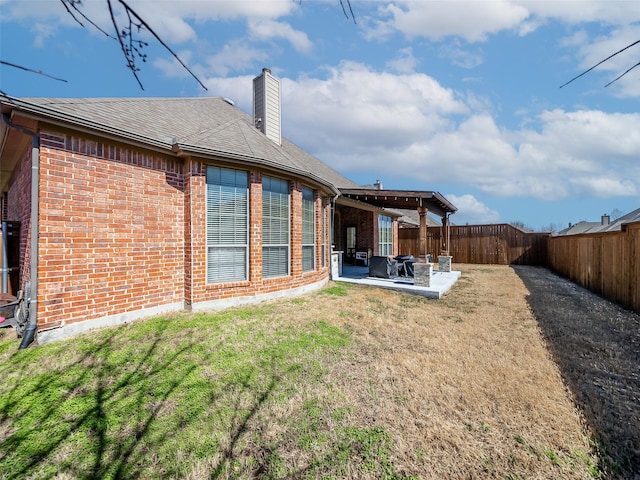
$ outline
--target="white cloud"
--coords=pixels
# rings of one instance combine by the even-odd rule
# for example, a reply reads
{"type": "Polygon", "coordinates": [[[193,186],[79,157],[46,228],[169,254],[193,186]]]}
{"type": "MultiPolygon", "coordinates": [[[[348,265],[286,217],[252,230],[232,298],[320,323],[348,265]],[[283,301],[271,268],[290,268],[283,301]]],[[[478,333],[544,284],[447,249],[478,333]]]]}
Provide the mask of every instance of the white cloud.
{"type": "Polygon", "coordinates": [[[49,23],[41,23],[39,22],[34,24],[32,28],[32,32],[34,33],[33,44],[35,47],[40,48],[47,46],[47,39],[55,35],[57,31],[57,26],[49,23]]]}
{"type": "Polygon", "coordinates": [[[380,39],[389,37],[392,31],[397,31],[410,38],[421,37],[438,40],[448,37],[460,37],[469,42],[478,42],[485,41],[489,35],[504,31],[513,31],[522,36],[530,34],[551,19],[570,25],[592,22],[611,25],[628,25],[640,21],[640,3],[626,0],[580,0],[570,1],[510,0],[497,0],[487,1],[467,0],[451,2],[431,2],[416,0],[397,0],[393,2],[385,2],[379,9],[382,20],[367,19],[364,26],[369,27],[364,36],[369,39],[380,39]]]}
{"type": "Polygon", "coordinates": [[[463,68],[471,69],[476,67],[484,62],[484,56],[482,52],[477,50],[473,52],[470,47],[463,46],[459,40],[455,39],[442,45],[439,52],[439,56],[442,58],[448,58],[451,62],[453,64],[463,68]]]}
{"type": "Polygon", "coordinates": [[[446,120],[441,114],[466,113],[467,107],[456,96],[452,90],[444,88],[432,78],[423,74],[411,74],[397,75],[373,72],[367,66],[352,62],[345,62],[336,67],[327,69],[328,76],[325,80],[302,77],[295,82],[285,79],[282,86],[286,96],[282,101],[288,103],[285,115],[297,122],[306,121],[319,127],[335,125],[336,116],[341,119],[340,133],[334,141],[351,143],[354,137],[376,135],[386,138],[393,144],[406,142],[404,136],[425,134],[441,127],[437,125],[446,120]]]}
{"type": "Polygon", "coordinates": [[[498,223],[500,220],[500,214],[496,211],[491,209],[486,205],[478,200],[473,195],[465,194],[460,196],[452,194],[448,194],[444,196],[459,210],[451,217],[451,222],[458,225],[471,224],[485,224],[498,223]]]}
{"type": "Polygon", "coordinates": [[[293,29],[289,24],[282,22],[278,22],[271,20],[249,21],[249,33],[253,39],[266,41],[280,38],[288,41],[297,52],[308,53],[312,50],[313,46],[307,35],[303,32],[293,29]]]}
{"type": "Polygon", "coordinates": [[[254,65],[267,59],[267,55],[264,51],[253,48],[241,40],[237,39],[227,44],[219,51],[215,54],[207,57],[206,63],[208,73],[218,75],[226,75],[232,72],[245,70],[248,66],[254,65]]]}
{"type": "Polygon", "coordinates": [[[387,62],[386,66],[390,69],[395,71],[399,73],[411,73],[415,71],[415,68],[418,62],[414,55],[411,47],[407,47],[398,51],[398,55],[393,59],[387,62]]]}
{"type": "Polygon", "coordinates": [[[590,196],[605,198],[613,196],[635,196],[640,195],[640,185],[610,172],[607,177],[579,177],[570,179],[570,182],[578,188],[582,192],[590,196]]]}
{"type": "Polygon", "coordinates": [[[436,2],[414,1],[410,0],[390,3],[382,10],[391,17],[389,24],[408,37],[425,37],[436,40],[449,36],[460,36],[470,42],[484,41],[489,34],[505,30],[515,29],[528,17],[529,13],[527,9],[521,6],[505,0],[498,0],[483,2],[474,1],[452,2],[436,2]]]}
{"type": "MultiPolygon", "coordinates": [[[[556,200],[576,195],[633,195],[640,191],[640,114],[607,113],[595,110],[566,111],[557,109],[540,113],[526,129],[512,130],[499,126],[489,113],[490,105],[443,87],[431,77],[423,74],[396,75],[376,72],[364,65],[346,62],[328,70],[326,78],[282,78],[283,100],[283,134],[335,168],[350,176],[365,171],[373,171],[382,177],[404,178],[426,184],[463,184],[498,197],[531,197],[549,200],[556,200]]],[[[250,88],[243,89],[241,105],[250,112],[250,88]]],[[[251,82],[228,79],[217,82],[233,89],[236,85],[251,82]]],[[[223,94],[237,100],[235,94],[223,94]]]]}
{"type": "MultiPolygon", "coordinates": [[[[558,109],[545,111],[530,121],[525,129],[509,129],[499,126],[482,103],[442,87],[438,82],[424,74],[394,75],[376,72],[361,64],[345,63],[329,70],[325,79],[301,77],[296,79],[282,78],[283,135],[351,178],[363,171],[373,178],[403,178],[403,185],[386,185],[390,188],[403,188],[407,181],[423,185],[465,185],[496,197],[528,197],[549,200],[558,200],[574,196],[608,197],[638,195],[640,189],[640,114],[607,113],[596,110],[565,111],[558,109]]],[[[210,79],[207,84],[212,94],[230,97],[247,112],[251,112],[251,77],[210,79]]]]}
{"type": "MultiPolygon", "coordinates": [[[[271,20],[290,15],[300,8],[299,4],[293,0],[263,0],[259,1],[249,0],[220,1],[184,0],[178,1],[130,0],[130,4],[164,40],[169,43],[178,43],[197,40],[197,35],[189,23],[193,24],[199,27],[206,23],[211,23],[210,28],[217,28],[213,22],[222,21],[246,21],[251,25],[263,25],[263,29],[268,27],[271,20]]],[[[304,49],[306,35],[301,32],[295,32],[287,25],[282,23],[271,29],[276,36],[286,38],[299,48],[304,49]]],[[[96,0],[104,3],[104,0],[96,0]]]]}
{"type": "Polygon", "coordinates": [[[523,6],[533,15],[544,18],[552,18],[570,24],[575,24],[591,22],[596,22],[621,25],[632,23],[640,20],[640,3],[626,0],[588,0],[566,1],[553,1],[523,0],[512,2],[523,6]]]}

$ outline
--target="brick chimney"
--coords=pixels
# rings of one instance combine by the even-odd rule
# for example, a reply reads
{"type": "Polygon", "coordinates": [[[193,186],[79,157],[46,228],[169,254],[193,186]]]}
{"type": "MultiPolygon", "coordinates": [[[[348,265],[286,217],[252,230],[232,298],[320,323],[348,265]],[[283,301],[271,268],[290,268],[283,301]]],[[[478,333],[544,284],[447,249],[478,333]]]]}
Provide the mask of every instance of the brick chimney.
{"type": "Polygon", "coordinates": [[[253,112],[254,126],[263,133],[271,140],[279,146],[281,145],[281,105],[280,80],[273,76],[269,68],[263,68],[262,73],[253,79],[253,112]]]}

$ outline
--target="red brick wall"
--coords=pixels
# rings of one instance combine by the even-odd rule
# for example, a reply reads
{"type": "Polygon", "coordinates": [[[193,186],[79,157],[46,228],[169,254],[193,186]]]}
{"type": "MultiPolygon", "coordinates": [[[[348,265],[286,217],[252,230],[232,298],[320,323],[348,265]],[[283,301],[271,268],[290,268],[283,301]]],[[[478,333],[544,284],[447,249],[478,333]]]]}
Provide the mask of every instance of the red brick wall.
{"type": "MultiPolygon", "coordinates": [[[[250,171],[250,250],[249,277],[247,281],[222,284],[206,284],[206,164],[196,159],[180,159],[113,143],[104,143],[77,137],[72,134],[51,131],[41,134],[40,169],[40,218],[38,323],[41,330],[73,323],[137,312],[164,306],[204,305],[208,302],[271,293],[314,284],[329,277],[329,262],[321,266],[319,250],[322,242],[319,238],[316,270],[302,273],[301,218],[301,183],[291,180],[292,206],[291,275],[279,278],[262,279],[262,252],[261,237],[262,215],[262,175],[260,171],[250,171]]],[[[25,249],[27,253],[30,209],[30,153],[27,152],[12,181],[7,204],[8,216],[22,222],[25,249]]],[[[327,196],[317,195],[317,208],[329,219],[329,202],[327,196]]],[[[24,255],[23,269],[28,269],[28,255],[24,255]]],[[[327,227],[325,244],[330,246],[327,227]]],[[[21,278],[28,278],[28,270],[24,270],[21,278]]],[[[317,232],[321,232],[319,212],[317,232]]]]}
{"type": "Polygon", "coordinates": [[[346,227],[356,225],[356,248],[361,250],[372,249],[373,255],[377,255],[378,250],[377,231],[377,222],[378,214],[375,212],[367,211],[345,206],[340,206],[342,229],[339,235],[344,236],[346,227]]]}
{"type": "MultiPolygon", "coordinates": [[[[357,249],[363,250],[369,248],[372,250],[372,255],[379,255],[379,240],[378,219],[379,213],[357,209],[352,207],[342,205],[338,207],[337,222],[335,226],[338,230],[336,234],[338,241],[337,250],[345,249],[344,240],[345,230],[347,226],[356,225],[356,237],[357,249]]],[[[393,256],[398,255],[398,225],[397,218],[392,217],[393,223],[392,227],[393,231],[393,256]]]]}
{"type": "Polygon", "coordinates": [[[50,133],[41,135],[40,184],[39,300],[38,313],[40,328],[56,327],[62,324],[110,316],[184,301],[184,203],[182,161],[121,146],[105,144],[63,134],[50,133]]]}

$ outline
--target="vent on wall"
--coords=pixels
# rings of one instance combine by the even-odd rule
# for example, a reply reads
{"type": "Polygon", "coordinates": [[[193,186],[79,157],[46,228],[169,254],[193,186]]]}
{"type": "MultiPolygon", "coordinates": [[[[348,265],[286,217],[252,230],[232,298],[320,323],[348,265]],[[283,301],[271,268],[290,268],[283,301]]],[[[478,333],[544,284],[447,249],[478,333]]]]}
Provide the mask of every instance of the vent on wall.
{"type": "Polygon", "coordinates": [[[253,79],[253,117],[255,127],[265,134],[268,138],[278,145],[281,146],[281,107],[280,80],[273,76],[268,68],[263,68],[262,73],[253,79]]]}

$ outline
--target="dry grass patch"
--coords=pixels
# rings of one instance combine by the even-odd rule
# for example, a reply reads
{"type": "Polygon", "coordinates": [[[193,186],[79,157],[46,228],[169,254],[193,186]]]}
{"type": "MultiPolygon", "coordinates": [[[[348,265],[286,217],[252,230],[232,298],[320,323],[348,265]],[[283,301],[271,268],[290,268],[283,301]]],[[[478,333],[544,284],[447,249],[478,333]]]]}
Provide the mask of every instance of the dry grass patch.
{"type": "Polygon", "coordinates": [[[367,287],[350,288],[348,297],[334,297],[322,308],[340,312],[333,324],[349,328],[359,341],[357,353],[333,367],[330,378],[340,386],[350,404],[358,405],[350,420],[362,425],[380,425],[391,434],[395,444],[394,463],[399,470],[426,478],[585,478],[596,472],[596,458],[589,458],[590,444],[580,413],[576,408],[556,366],[550,357],[540,331],[526,303],[527,290],[510,267],[457,265],[464,274],[445,298],[437,301],[367,287]]]}

